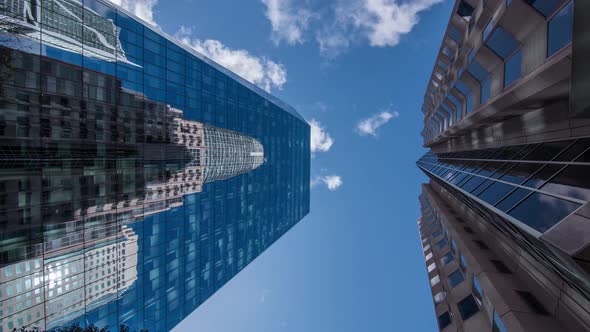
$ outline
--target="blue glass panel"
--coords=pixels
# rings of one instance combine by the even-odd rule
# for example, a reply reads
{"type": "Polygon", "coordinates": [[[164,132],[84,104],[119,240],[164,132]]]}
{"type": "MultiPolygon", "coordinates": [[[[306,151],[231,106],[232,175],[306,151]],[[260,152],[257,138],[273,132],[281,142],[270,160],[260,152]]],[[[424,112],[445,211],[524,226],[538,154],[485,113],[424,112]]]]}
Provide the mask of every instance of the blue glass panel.
{"type": "Polygon", "coordinates": [[[545,16],[548,16],[555,11],[555,10],[562,2],[562,0],[524,0],[528,2],[535,8],[545,16]]]}
{"type": "Polygon", "coordinates": [[[470,94],[470,88],[464,83],[460,80],[459,79],[456,83],[455,87],[464,95],[466,96],[466,95],[470,94]]]}
{"type": "Polygon", "coordinates": [[[476,78],[480,82],[486,79],[489,75],[488,71],[481,65],[476,61],[475,61],[471,63],[471,64],[468,68],[469,73],[476,78]]]}
{"type": "Polygon", "coordinates": [[[505,62],[504,73],[504,87],[508,86],[512,83],[520,79],[521,77],[521,71],[522,53],[519,49],[512,57],[505,62]]]}
{"type": "Polygon", "coordinates": [[[497,27],[493,33],[490,37],[486,42],[486,45],[503,59],[507,59],[519,46],[518,41],[508,32],[501,27],[497,27]]]}
{"type": "Polygon", "coordinates": [[[473,47],[469,53],[468,58],[468,63],[471,63],[473,60],[476,54],[476,49],[474,48],[473,47]]]}
{"type": "Polygon", "coordinates": [[[571,213],[578,208],[580,204],[568,201],[554,197],[538,193],[534,193],[522,202],[516,207],[509,211],[509,215],[538,231],[542,233],[546,231],[571,213]]]}
{"type": "Polygon", "coordinates": [[[491,32],[494,26],[493,23],[492,19],[491,18],[490,20],[484,29],[482,35],[482,39],[485,41],[491,32]]]}
{"type": "Polygon", "coordinates": [[[494,310],[493,320],[494,326],[494,331],[501,332],[507,332],[507,330],[501,319],[498,314],[497,311],[494,310]]]}
{"type": "Polygon", "coordinates": [[[572,1],[564,7],[549,21],[548,28],[548,57],[554,54],[572,41],[573,27],[573,1],[572,1]]]}
{"type": "Polygon", "coordinates": [[[450,26],[449,32],[449,36],[458,44],[460,44],[463,38],[462,39],[462,34],[459,32],[460,31],[453,26],[450,26]]]}
{"type": "Polygon", "coordinates": [[[453,288],[460,284],[460,283],[464,281],[464,277],[461,271],[459,270],[457,270],[455,271],[449,275],[448,279],[451,286],[453,288]]]}
{"type": "Polygon", "coordinates": [[[491,205],[493,205],[512,190],[514,187],[500,182],[496,182],[478,195],[479,198],[491,205]]]}
{"type": "Polygon", "coordinates": [[[530,191],[520,188],[518,188],[497,204],[496,207],[497,208],[502,211],[505,212],[507,211],[528,195],[530,191]]]}
{"type": "Polygon", "coordinates": [[[453,59],[454,55],[454,53],[449,47],[445,45],[443,48],[442,53],[444,54],[451,59],[453,59]]]}

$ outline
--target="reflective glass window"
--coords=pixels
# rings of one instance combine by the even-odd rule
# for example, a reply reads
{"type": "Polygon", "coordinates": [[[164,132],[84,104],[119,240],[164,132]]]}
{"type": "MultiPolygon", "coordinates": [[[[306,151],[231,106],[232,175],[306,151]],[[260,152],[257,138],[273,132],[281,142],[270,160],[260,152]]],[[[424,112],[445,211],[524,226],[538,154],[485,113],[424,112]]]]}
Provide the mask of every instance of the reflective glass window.
{"type": "MultiPolygon", "coordinates": [[[[548,22],[548,56],[551,56],[568,44],[572,42],[573,28],[573,12],[574,2],[572,1],[564,7],[548,22]]],[[[558,0],[553,2],[561,2],[558,0]]]]}
{"type": "Polygon", "coordinates": [[[454,53],[449,47],[445,45],[443,48],[442,53],[444,54],[451,59],[454,57],[454,53]]]}
{"type": "Polygon", "coordinates": [[[443,239],[439,241],[436,245],[438,249],[441,249],[448,243],[446,239],[443,239]]]}
{"type": "Polygon", "coordinates": [[[462,272],[460,272],[462,271],[458,269],[451,273],[448,278],[451,286],[453,288],[460,284],[460,283],[464,281],[464,277],[462,272]]]}
{"type": "Polygon", "coordinates": [[[533,194],[520,203],[514,208],[508,212],[509,215],[538,231],[542,233],[546,231],[571,213],[578,208],[580,204],[568,201],[539,193],[533,193],[533,194]]]}
{"type": "Polygon", "coordinates": [[[523,182],[534,173],[541,168],[542,164],[534,163],[518,163],[504,174],[500,179],[504,181],[516,184],[520,184],[523,182]]]}
{"type": "Polygon", "coordinates": [[[448,251],[441,259],[441,264],[444,266],[448,264],[454,260],[454,255],[452,251],[448,251]]]}
{"type": "Polygon", "coordinates": [[[474,275],[473,278],[473,292],[480,301],[482,300],[483,292],[483,290],[479,282],[478,278],[474,275]]]}
{"type": "Polygon", "coordinates": [[[496,182],[478,195],[478,197],[489,204],[493,205],[499,200],[511,191],[514,187],[500,182],[496,182]]]}
{"type": "Polygon", "coordinates": [[[524,198],[531,192],[529,191],[521,188],[517,188],[517,189],[513,191],[503,199],[499,202],[496,204],[496,208],[504,212],[508,211],[511,208],[519,202],[524,198]]]}
{"type": "Polygon", "coordinates": [[[585,201],[590,201],[590,177],[589,175],[590,167],[585,165],[571,165],[568,166],[556,176],[549,180],[545,185],[540,188],[541,190],[557,194],[567,197],[579,199],[585,201]]]}
{"type": "Polygon", "coordinates": [[[432,287],[436,286],[440,281],[440,279],[439,275],[437,275],[432,278],[431,278],[430,282],[431,286],[432,287]]]}
{"type": "Polygon", "coordinates": [[[561,4],[563,0],[525,0],[545,16],[548,16],[555,11],[556,8],[561,4]]]}
{"type": "Polygon", "coordinates": [[[438,319],[439,329],[442,330],[451,324],[452,322],[451,314],[447,311],[438,317],[438,319]]]}
{"type": "Polygon", "coordinates": [[[555,164],[547,164],[523,184],[525,186],[537,189],[556,173],[564,167],[563,165],[555,164]]]}
{"type": "Polygon", "coordinates": [[[497,312],[497,311],[494,310],[493,319],[493,332],[507,332],[507,330],[503,323],[503,322],[497,312]]]}
{"type": "Polygon", "coordinates": [[[434,300],[435,304],[439,304],[443,302],[444,301],[446,297],[446,293],[443,291],[441,291],[434,296],[434,300]]]}
{"type": "Polygon", "coordinates": [[[504,87],[508,86],[521,78],[521,70],[522,54],[521,50],[519,50],[507,60],[504,65],[504,87]]]}
{"type": "Polygon", "coordinates": [[[522,159],[526,160],[547,161],[551,160],[562,151],[567,148],[571,141],[567,140],[568,141],[560,141],[544,143],[539,145],[522,159]]]}
{"type": "Polygon", "coordinates": [[[485,41],[487,39],[491,32],[494,26],[493,21],[491,18],[490,20],[484,29],[482,35],[482,39],[485,41]]]}
{"type": "Polygon", "coordinates": [[[503,59],[509,58],[519,46],[518,41],[508,32],[501,27],[497,27],[491,36],[486,42],[486,45],[493,51],[503,59]]]}
{"type": "Polygon", "coordinates": [[[462,33],[456,27],[451,25],[449,31],[449,36],[458,44],[460,44],[463,38],[462,33]]]}
{"type": "Polygon", "coordinates": [[[479,312],[479,307],[472,295],[469,295],[458,303],[457,306],[463,320],[467,320],[468,319],[478,312],[479,312]]]}
{"type": "Polygon", "coordinates": [[[464,272],[466,271],[467,267],[467,263],[465,258],[463,254],[460,254],[459,258],[460,264],[460,266],[464,272]]]}
{"type": "Polygon", "coordinates": [[[469,66],[467,71],[479,81],[481,82],[487,78],[489,74],[487,70],[480,64],[476,61],[473,61],[469,66]]]}
{"type": "Polygon", "coordinates": [[[474,48],[472,48],[469,53],[468,58],[468,63],[471,63],[473,60],[476,54],[476,49],[474,48]]]}
{"type": "Polygon", "coordinates": [[[566,150],[555,158],[555,161],[570,161],[579,156],[590,146],[590,138],[584,138],[576,141],[573,145],[569,146],[566,150]]]}

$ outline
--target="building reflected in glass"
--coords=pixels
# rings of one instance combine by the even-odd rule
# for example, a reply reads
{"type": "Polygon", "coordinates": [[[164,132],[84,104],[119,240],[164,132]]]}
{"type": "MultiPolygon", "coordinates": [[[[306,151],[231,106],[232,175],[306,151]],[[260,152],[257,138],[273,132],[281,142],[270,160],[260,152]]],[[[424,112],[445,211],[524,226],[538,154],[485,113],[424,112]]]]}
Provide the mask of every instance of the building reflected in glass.
{"type": "Polygon", "coordinates": [[[0,36],[0,138],[0,332],[24,326],[48,330],[71,324],[107,326],[114,332],[121,325],[152,331],[170,330],[309,212],[309,126],[293,109],[216,64],[146,26],[122,10],[95,0],[1,0],[1,18],[13,26],[0,36]]]}

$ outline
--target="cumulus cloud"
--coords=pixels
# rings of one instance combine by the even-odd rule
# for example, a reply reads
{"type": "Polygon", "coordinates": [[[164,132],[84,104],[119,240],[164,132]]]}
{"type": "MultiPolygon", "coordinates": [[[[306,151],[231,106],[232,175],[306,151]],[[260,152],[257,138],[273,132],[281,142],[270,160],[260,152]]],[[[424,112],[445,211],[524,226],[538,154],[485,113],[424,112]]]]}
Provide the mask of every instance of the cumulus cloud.
{"type": "Polygon", "coordinates": [[[291,0],[262,0],[262,2],[266,7],[265,15],[270,21],[272,28],[272,40],[278,45],[283,40],[291,45],[303,43],[304,39],[304,32],[308,27],[310,20],[313,16],[312,12],[304,8],[295,8],[292,5],[291,0]]]}
{"type": "Polygon", "coordinates": [[[257,85],[267,91],[274,89],[281,89],[287,80],[287,72],[284,65],[273,61],[265,57],[260,57],[252,55],[248,51],[240,49],[231,49],[218,40],[208,39],[203,40],[193,36],[192,28],[182,26],[175,35],[178,40],[218,63],[252,83],[257,85]]]}
{"type": "Polygon", "coordinates": [[[376,46],[380,47],[389,46],[394,46],[398,44],[402,35],[409,33],[412,29],[419,21],[418,13],[427,9],[438,3],[442,2],[442,0],[415,0],[401,3],[396,0],[359,0],[358,10],[350,13],[354,26],[364,29],[371,46],[376,46]]]}
{"type": "Polygon", "coordinates": [[[356,129],[358,133],[362,136],[370,135],[377,138],[377,130],[382,126],[389,122],[390,120],[398,117],[399,113],[395,111],[382,111],[382,112],[375,114],[370,117],[366,119],[361,120],[357,125],[356,129]]]}
{"type": "Polygon", "coordinates": [[[154,26],[158,26],[154,19],[153,10],[159,0],[109,0],[113,3],[122,7],[145,21],[150,24],[154,26]]]}
{"type": "Polygon", "coordinates": [[[341,177],[337,175],[328,175],[324,176],[318,176],[313,179],[311,183],[311,188],[315,187],[319,185],[325,185],[330,191],[334,191],[341,187],[343,183],[341,177]]]}
{"type": "Polygon", "coordinates": [[[331,136],[321,124],[321,123],[314,119],[311,119],[309,122],[311,129],[311,152],[328,152],[333,144],[333,140],[331,136]]]}
{"type": "Polygon", "coordinates": [[[333,4],[322,4],[311,10],[305,7],[308,2],[299,2],[296,7],[291,0],[262,0],[266,7],[266,15],[272,26],[272,38],[278,44],[282,39],[291,45],[304,42],[306,32],[314,35],[321,55],[327,58],[334,58],[353,46],[367,41],[370,46],[378,47],[397,46],[402,36],[410,32],[419,21],[419,14],[444,0],[340,0],[333,4]]]}

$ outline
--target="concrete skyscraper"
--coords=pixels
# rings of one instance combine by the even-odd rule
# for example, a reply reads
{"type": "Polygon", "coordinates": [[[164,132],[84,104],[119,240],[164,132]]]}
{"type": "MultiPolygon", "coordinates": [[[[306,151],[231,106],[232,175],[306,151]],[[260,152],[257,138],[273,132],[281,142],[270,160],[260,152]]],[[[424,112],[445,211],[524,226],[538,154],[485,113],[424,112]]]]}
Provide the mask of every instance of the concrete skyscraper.
{"type": "Polygon", "coordinates": [[[418,225],[440,331],[588,331],[590,327],[590,101],[588,96],[590,45],[588,34],[590,30],[590,2],[577,0],[456,0],[426,91],[422,111],[424,118],[423,140],[429,152],[416,163],[430,179],[420,196],[421,214],[418,225]]]}

